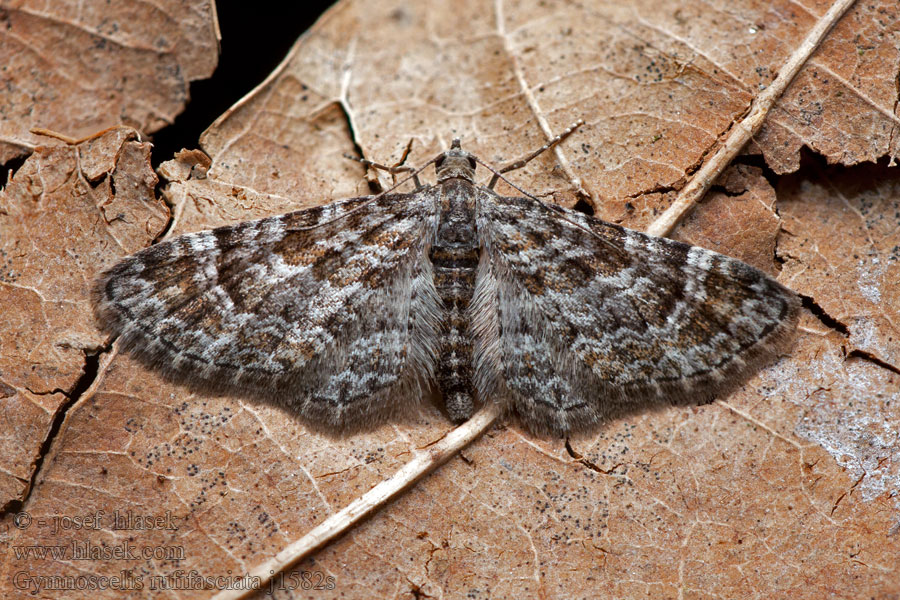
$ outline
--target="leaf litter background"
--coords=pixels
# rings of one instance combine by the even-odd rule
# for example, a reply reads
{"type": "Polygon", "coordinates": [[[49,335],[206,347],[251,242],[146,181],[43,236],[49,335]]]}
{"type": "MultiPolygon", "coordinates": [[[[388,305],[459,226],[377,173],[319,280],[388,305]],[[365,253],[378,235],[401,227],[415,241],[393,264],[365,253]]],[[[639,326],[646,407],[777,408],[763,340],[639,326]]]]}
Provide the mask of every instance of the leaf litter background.
{"type": "MultiPolygon", "coordinates": [[[[245,573],[385,478],[452,427],[435,407],[364,434],[334,440],[309,429],[278,408],[236,398],[200,396],[162,380],[115,350],[94,328],[86,291],[95,272],[171,230],[173,234],[309,206],[387,186],[341,155],[354,152],[386,162],[424,163],[458,135],[485,161],[502,164],[533,149],[580,117],[587,123],[562,146],[511,177],[516,184],[543,197],[640,229],[660,213],[826,8],[828,2],[706,3],[403,3],[385,1],[339,3],[299,41],[285,62],[263,85],[216,121],[199,141],[202,152],[184,152],[160,168],[164,201],[155,197],[149,145],[122,128],[72,148],[47,139],[21,142],[22,132],[36,125],[82,134],[76,125],[39,118],[54,109],[53,98],[31,96],[33,111],[4,100],[2,140],[29,153],[0,195],[0,330],[0,393],[3,403],[0,454],[4,555],[0,583],[4,598],[28,595],[13,586],[13,573],[115,576],[128,569],[145,581],[194,569],[203,576],[245,573]],[[17,529],[13,517],[21,509],[37,520],[115,511],[178,516],[177,531],[17,529]],[[15,559],[16,546],[85,544],[183,549],[183,558],[94,561],[15,559]],[[68,409],[58,432],[50,427],[60,406],[68,409]]],[[[900,205],[898,89],[900,9],[888,0],[857,4],[834,29],[781,101],[752,145],[674,235],[741,258],[771,273],[807,299],[795,350],[717,404],[644,413],[571,441],[535,438],[512,423],[497,427],[369,520],[297,567],[336,578],[334,591],[277,591],[275,597],[793,597],[896,597],[900,592],[898,425],[900,205]]],[[[14,8],[6,11],[6,46],[36,32],[14,8]]],[[[149,591],[144,596],[208,598],[213,590],[149,591]]],[[[3,73],[18,87],[48,87],[26,73],[3,73]]],[[[179,19],[186,11],[169,8],[169,31],[193,31],[179,19]]],[[[84,76],[62,64],[54,69],[83,84],[84,76]]],[[[116,599],[119,591],[81,592],[116,599]]],[[[146,104],[139,93],[122,104],[146,104]]]]}

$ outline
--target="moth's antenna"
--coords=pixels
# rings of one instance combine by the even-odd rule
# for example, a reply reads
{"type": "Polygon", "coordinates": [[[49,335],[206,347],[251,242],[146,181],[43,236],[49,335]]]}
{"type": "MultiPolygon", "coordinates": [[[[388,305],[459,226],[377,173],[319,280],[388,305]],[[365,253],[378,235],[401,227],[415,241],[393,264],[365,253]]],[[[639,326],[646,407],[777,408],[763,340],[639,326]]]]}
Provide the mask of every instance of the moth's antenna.
{"type": "Polygon", "coordinates": [[[543,202],[540,199],[527,192],[516,185],[503,176],[500,171],[496,170],[490,165],[486,163],[476,156],[473,155],[474,160],[479,164],[483,166],[494,174],[489,185],[487,187],[493,191],[493,186],[497,180],[502,180],[512,187],[526,196],[539,202],[543,202]]]}
{"type": "Polygon", "coordinates": [[[498,179],[502,179],[508,183],[510,182],[504,178],[503,179],[501,174],[524,167],[529,162],[544,152],[552,148],[561,142],[574,132],[579,127],[584,124],[584,120],[578,119],[575,123],[549,141],[543,146],[524,158],[514,162],[500,169],[499,172],[491,169],[494,175],[487,187],[492,190],[498,179]]]}
{"type": "Polygon", "coordinates": [[[515,189],[530,198],[541,201],[531,194],[523,190],[505,178],[502,174],[524,167],[529,162],[544,152],[552,148],[565,139],[584,124],[584,120],[578,119],[576,122],[549,141],[543,146],[525,157],[514,162],[498,170],[486,163],[476,156],[474,157],[477,162],[493,173],[493,176],[486,187],[492,191],[498,180],[502,180],[515,189]]]}

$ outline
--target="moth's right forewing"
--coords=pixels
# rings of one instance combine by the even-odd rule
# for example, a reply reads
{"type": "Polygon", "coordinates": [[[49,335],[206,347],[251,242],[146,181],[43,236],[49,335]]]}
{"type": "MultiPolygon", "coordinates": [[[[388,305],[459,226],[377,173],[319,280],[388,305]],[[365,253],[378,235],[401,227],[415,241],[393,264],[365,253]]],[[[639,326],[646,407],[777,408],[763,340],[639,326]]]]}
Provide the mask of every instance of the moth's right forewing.
{"type": "Polygon", "coordinates": [[[438,219],[434,199],[427,189],[415,193],[353,199],[278,216],[186,235],[158,244],[126,259],[101,276],[94,293],[98,317],[103,327],[121,337],[126,347],[177,379],[217,390],[252,392],[287,404],[306,417],[335,425],[366,420],[388,413],[400,404],[418,400],[418,387],[432,375],[435,338],[433,286],[430,282],[425,251],[438,219]]]}

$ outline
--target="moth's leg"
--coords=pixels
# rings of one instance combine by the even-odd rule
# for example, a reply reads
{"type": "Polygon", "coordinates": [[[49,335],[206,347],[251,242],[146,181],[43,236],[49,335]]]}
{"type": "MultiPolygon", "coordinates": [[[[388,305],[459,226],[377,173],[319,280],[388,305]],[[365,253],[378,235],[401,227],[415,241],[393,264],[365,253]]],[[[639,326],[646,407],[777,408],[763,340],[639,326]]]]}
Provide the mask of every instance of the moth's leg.
{"type": "Polygon", "coordinates": [[[529,162],[544,152],[552,148],[573,133],[579,127],[585,123],[580,119],[570,127],[556,136],[543,146],[522,159],[516,161],[496,171],[487,186],[491,190],[499,179],[501,174],[524,167],[529,162]]]}
{"type": "MultiPolygon", "coordinates": [[[[387,166],[370,160],[369,159],[356,157],[345,153],[344,157],[361,163],[365,166],[384,171],[394,175],[401,173],[413,173],[413,179],[416,189],[423,187],[418,178],[418,173],[416,168],[406,165],[387,166]]],[[[409,151],[408,146],[401,161],[405,159],[409,151]]]]}

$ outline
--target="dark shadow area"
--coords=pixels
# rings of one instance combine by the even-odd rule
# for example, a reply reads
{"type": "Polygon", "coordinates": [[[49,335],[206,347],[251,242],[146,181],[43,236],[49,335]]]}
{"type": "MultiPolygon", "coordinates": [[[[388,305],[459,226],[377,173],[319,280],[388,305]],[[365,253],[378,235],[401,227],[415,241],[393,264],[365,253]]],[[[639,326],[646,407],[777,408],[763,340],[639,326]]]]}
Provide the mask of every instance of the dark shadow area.
{"type": "MultiPolygon", "coordinates": [[[[762,154],[747,154],[745,149],[745,153],[739,154],[732,162],[732,166],[740,164],[759,168],[762,175],[775,190],[781,177],[782,176],[771,169],[762,154]]],[[[808,150],[804,145],[801,151],[808,150]]],[[[721,186],[714,186],[721,190],[721,186]]]]}
{"type": "Polygon", "coordinates": [[[593,207],[584,198],[580,198],[572,208],[577,211],[590,216],[595,216],[595,212],[593,207]]]}
{"type": "Polygon", "coordinates": [[[173,154],[183,148],[197,148],[199,136],[215,119],[267,77],[284,58],[297,39],[332,5],[331,1],[319,0],[291,3],[250,3],[229,0],[216,2],[222,39],[218,66],[210,79],[192,82],[190,86],[190,101],[184,112],[177,117],[174,124],[161,130],[152,136],[154,147],[152,158],[153,168],[172,158],[173,154]]]}
{"type": "Polygon", "coordinates": [[[8,182],[25,162],[29,155],[25,155],[13,158],[9,160],[4,164],[0,166],[0,189],[4,189],[8,182]]]}

